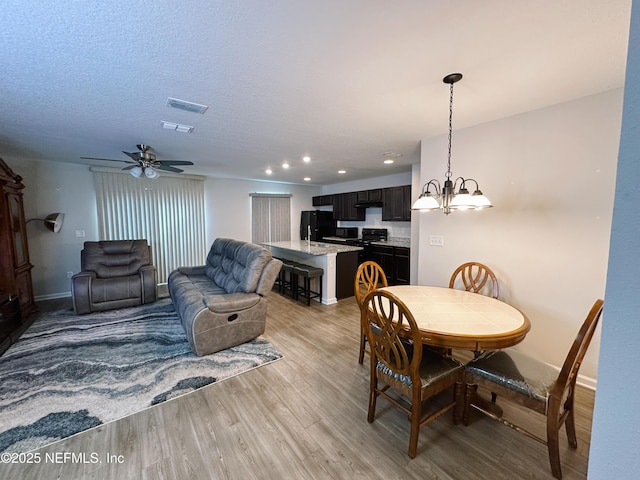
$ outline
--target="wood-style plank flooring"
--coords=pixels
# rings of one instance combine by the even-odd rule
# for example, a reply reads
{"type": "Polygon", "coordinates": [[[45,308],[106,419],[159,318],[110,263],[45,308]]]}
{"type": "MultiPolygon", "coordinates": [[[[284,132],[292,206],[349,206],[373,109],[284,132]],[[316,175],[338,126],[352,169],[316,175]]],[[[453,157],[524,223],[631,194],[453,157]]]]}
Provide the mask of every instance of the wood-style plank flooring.
{"type": "MultiPolygon", "coordinates": [[[[368,366],[357,364],[359,328],[358,312],[353,296],[328,307],[314,302],[308,307],[272,292],[269,296],[269,309],[266,336],[283,354],[283,359],[111,423],[103,425],[40,449],[41,459],[46,453],[58,455],[60,463],[43,462],[33,465],[0,465],[0,478],[25,480],[70,479],[239,479],[441,479],[551,479],[546,447],[485,417],[476,416],[470,426],[454,425],[450,414],[442,417],[421,429],[417,458],[411,460],[407,455],[409,424],[405,415],[380,399],[374,424],[367,424],[368,366]],[[65,454],[86,454],[87,464],[64,460],[65,454]],[[98,463],[90,463],[91,454],[97,455],[98,463]]],[[[580,387],[577,393],[577,414],[578,450],[568,448],[564,430],[561,434],[561,454],[563,473],[566,480],[586,478],[594,392],[580,387]]],[[[506,413],[544,437],[544,418],[525,410],[504,405],[506,413]]],[[[39,303],[42,310],[70,305],[70,299],[39,303]]]]}

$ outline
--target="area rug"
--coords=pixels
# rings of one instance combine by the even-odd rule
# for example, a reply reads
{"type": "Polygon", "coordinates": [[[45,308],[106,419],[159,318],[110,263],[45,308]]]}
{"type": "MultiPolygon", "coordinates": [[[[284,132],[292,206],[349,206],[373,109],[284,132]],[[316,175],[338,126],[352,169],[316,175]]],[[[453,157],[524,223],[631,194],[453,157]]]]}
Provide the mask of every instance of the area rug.
{"type": "Polygon", "coordinates": [[[277,360],[283,356],[261,336],[251,342],[203,357],[193,354],[174,308],[168,298],[150,305],[79,316],[68,310],[43,314],[0,359],[0,452],[26,452],[94,427],[123,417],[173,398],[277,360]]]}

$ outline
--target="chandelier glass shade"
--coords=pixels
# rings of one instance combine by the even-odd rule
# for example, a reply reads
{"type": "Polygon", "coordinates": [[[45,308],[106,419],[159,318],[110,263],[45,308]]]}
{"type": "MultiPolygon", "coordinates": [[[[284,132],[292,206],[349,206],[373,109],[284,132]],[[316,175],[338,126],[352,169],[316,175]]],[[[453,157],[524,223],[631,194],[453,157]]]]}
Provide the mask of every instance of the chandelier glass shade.
{"type": "Polygon", "coordinates": [[[463,77],[461,73],[453,73],[443,77],[443,82],[450,85],[449,120],[448,146],[447,169],[442,186],[438,180],[432,179],[423,185],[421,193],[412,206],[412,210],[426,211],[441,210],[448,215],[453,210],[475,210],[488,208],[493,206],[479,188],[478,183],[475,179],[459,177],[452,181],[451,162],[452,128],[453,100],[453,85],[463,77]],[[475,183],[475,190],[470,194],[467,183],[475,183]]]}

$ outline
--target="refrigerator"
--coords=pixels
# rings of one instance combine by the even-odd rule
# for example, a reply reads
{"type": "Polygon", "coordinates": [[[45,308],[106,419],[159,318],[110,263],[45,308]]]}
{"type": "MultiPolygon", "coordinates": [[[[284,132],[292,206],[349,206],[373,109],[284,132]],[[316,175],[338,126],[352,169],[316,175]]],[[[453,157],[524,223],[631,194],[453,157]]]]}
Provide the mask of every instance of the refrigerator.
{"type": "Polygon", "coordinates": [[[310,232],[310,241],[321,241],[323,237],[334,236],[335,234],[336,222],[333,218],[333,212],[327,211],[316,210],[314,211],[301,211],[300,238],[302,240],[307,240],[310,232]]]}

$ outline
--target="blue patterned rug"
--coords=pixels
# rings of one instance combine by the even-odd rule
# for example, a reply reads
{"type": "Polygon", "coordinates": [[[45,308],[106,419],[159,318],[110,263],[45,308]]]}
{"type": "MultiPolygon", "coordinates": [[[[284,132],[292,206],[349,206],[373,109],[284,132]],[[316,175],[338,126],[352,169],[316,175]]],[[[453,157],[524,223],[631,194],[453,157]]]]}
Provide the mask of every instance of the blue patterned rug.
{"type": "Polygon", "coordinates": [[[76,317],[72,309],[43,314],[0,359],[0,452],[26,452],[107,422],[115,420],[218,381],[234,376],[283,357],[270,343],[260,337],[251,342],[204,357],[197,357],[191,350],[174,308],[168,298],[153,304],[76,317]]]}

